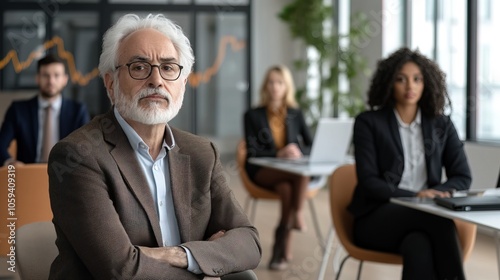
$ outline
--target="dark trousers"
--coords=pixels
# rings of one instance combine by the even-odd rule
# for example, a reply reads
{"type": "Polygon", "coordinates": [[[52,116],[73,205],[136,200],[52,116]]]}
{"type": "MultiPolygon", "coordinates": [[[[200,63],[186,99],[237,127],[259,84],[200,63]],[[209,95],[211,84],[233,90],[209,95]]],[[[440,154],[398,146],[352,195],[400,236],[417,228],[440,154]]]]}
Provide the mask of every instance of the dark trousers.
{"type": "Polygon", "coordinates": [[[399,254],[403,256],[403,274],[402,279],[407,280],[435,279],[440,280],[461,280],[465,279],[462,263],[462,256],[455,225],[452,220],[391,203],[387,203],[365,216],[356,219],[354,223],[354,243],[363,248],[399,254]]]}

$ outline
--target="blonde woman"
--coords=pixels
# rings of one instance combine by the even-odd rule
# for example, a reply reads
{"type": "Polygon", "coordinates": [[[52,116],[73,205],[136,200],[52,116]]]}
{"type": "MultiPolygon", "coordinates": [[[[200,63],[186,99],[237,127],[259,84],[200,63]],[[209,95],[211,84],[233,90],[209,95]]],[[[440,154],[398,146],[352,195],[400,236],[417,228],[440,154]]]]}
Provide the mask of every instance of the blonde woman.
{"type": "MultiPolygon", "coordinates": [[[[289,70],[284,66],[273,66],[266,73],[260,92],[260,105],[256,108],[252,109],[245,113],[244,119],[245,135],[247,146],[247,157],[265,157],[298,158],[309,153],[312,143],[312,139],[302,113],[298,107],[295,98],[295,87],[289,70]]],[[[303,207],[306,197],[309,177],[299,175],[273,169],[253,165],[247,162],[246,169],[249,176],[257,185],[274,192],[280,196],[281,204],[281,217],[275,233],[275,242],[269,268],[275,270],[285,269],[291,257],[290,250],[290,230],[294,229],[302,231],[306,228],[302,212],[303,207]]]]}

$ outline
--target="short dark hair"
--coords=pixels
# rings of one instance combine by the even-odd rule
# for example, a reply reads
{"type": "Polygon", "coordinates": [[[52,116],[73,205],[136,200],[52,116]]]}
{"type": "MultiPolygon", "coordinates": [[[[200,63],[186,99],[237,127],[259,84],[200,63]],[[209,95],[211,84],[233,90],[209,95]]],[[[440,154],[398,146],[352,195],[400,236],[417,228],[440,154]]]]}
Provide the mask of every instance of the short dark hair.
{"type": "Polygon", "coordinates": [[[64,61],[58,57],[55,56],[51,54],[49,54],[42,58],[43,59],[38,60],[37,67],[37,73],[39,73],[42,66],[54,63],[60,63],[64,65],[65,65],[64,61]]]}
{"type": "Polygon", "coordinates": [[[423,114],[427,116],[436,116],[444,114],[444,110],[448,105],[451,110],[451,102],[448,94],[446,85],[445,74],[436,63],[420,53],[418,50],[413,51],[405,47],[391,54],[388,58],[379,61],[376,72],[373,76],[368,93],[368,104],[371,110],[387,107],[394,107],[395,103],[393,96],[393,87],[397,74],[405,63],[409,62],[413,62],[418,65],[423,76],[424,84],[424,88],[421,99],[419,100],[418,104],[423,114]]]}

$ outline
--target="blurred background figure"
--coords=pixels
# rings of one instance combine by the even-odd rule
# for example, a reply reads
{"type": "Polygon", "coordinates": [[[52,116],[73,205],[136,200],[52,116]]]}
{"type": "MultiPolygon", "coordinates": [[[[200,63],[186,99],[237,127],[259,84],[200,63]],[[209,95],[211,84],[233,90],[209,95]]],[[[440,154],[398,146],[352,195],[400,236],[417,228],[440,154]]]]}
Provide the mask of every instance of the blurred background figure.
{"type": "Polygon", "coordinates": [[[356,169],[358,183],[349,209],[355,218],[353,232],[355,244],[364,248],[399,254],[403,255],[403,271],[402,279],[465,279],[460,248],[455,225],[452,220],[389,202],[391,197],[418,197],[422,198],[449,197],[454,191],[469,189],[471,182],[471,174],[462,143],[449,116],[443,114],[446,107],[451,104],[447,92],[444,73],[437,64],[420,53],[406,48],[402,48],[379,62],[368,92],[368,103],[371,109],[357,116],[354,128],[354,138],[356,169]],[[446,172],[446,181],[442,182],[443,167],[446,172]]]}
{"type": "MultiPolygon", "coordinates": [[[[284,66],[274,66],[267,71],[260,92],[260,103],[259,107],[247,111],[244,116],[244,122],[245,138],[247,146],[247,157],[260,157],[299,158],[309,153],[312,143],[312,139],[302,113],[295,99],[295,88],[290,71],[284,66]]],[[[308,177],[264,167],[253,165],[247,161],[246,168],[249,178],[259,186],[276,193],[280,196],[281,204],[281,217],[275,233],[275,242],[269,268],[275,270],[282,270],[286,268],[288,262],[291,258],[291,229],[303,231],[307,228],[302,213],[304,203],[307,197],[307,190],[310,178],[308,177]]]]}
{"type": "Polygon", "coordinates": [[[0,132],[0,163],[4,165],[26,163],[47,162],[50,150],[55,143],[89,121],[90,117],[84,104],[64,98],[61,93],[68,81],[68,77],[63,61],[59,58],[49,54],[38,61],[37,68],[36,82],[39,88],[38,95],[28,100],[14,101],[7,110],[0,132]],[[8,147],[14,139],[18,148],[14,159],[8,152],[8,147]]]}

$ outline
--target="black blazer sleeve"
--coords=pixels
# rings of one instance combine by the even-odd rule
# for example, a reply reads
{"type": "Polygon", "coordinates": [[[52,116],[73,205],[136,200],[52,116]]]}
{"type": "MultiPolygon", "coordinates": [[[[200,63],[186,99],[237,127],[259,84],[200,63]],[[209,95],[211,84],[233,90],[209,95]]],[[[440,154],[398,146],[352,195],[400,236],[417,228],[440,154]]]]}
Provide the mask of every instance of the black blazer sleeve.
{"type": "Polygon", "coordinates": [[[4,118],[3,124],[0,129],[0,166],[2,166],[6,160],[10,158],[10,156],[8,152],[8,148],[11,142],[15,137],[15,130],[14,123],[15,113],[12,104],[8,109],[4,118]]]}
{"type": "Polygon", "coordinates": [[[455,128],[451,120],[448,116],[441,116],[434,119],[423,118],[424,139],[424,143],[426,150],[426,158],[428,178],[428,186],[441,191],[460,190],[466,190],[470,188],[472,178],[467,158],[463,147],[463,143],[459,138],[455,128]],[[445,170],[447,180],[443,182],[441,180],[443,166],[445,170]]]}

